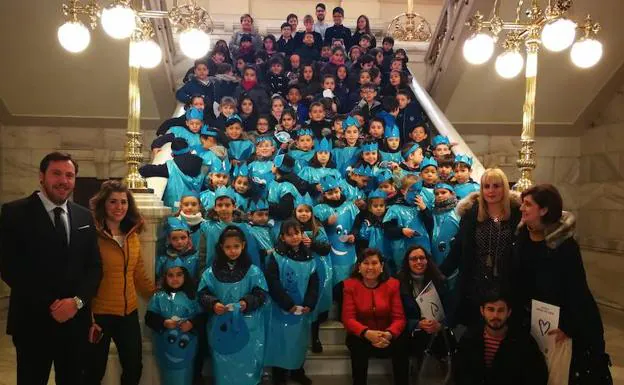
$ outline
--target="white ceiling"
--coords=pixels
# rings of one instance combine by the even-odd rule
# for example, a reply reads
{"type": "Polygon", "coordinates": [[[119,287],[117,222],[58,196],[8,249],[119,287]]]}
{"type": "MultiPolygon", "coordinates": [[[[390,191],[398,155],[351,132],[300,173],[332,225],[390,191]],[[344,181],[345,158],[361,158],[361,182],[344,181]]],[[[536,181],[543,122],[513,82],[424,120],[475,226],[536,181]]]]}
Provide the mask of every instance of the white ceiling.
{"type": "MultiPolygon", "coordinates": [[[[62,0],[20,0],[16,1],[0,1],[0,40],[3,52],[0,62],[0,97],[11,115],[18,117],[63,117],[118,118],[123,119],[127,118],[128,98],[128,41],[118,41],[108,37],[99,25],[91,34],[91,44],[82,54],[71,54],[61,47],[57,39],[57,28],[65,21],[61,9],[62,0]]],[[[156,118],[160,116],[148,76],[144,73],[140,77],[142,112],[144,118],[156,118]]],[[[162,66],[150,71],[163,71],[162,66]]]]}
{"type": "MultiPolygon", "coordinates": [[[[603,26],[599,36],[604,46],[604,55],[602,61],[592,69],[582,70],[574,66],[569,57],[569,50],[559,53],[541,50],[539,56],[536,110],[536,120],[538,124],[555,126],[560,125],[564,130],[577,121],[591,103],[624,63],[624,24],[621,19],[624,14],[624,0],[574,0],[569,17],[581,23],[588,12],[603,26]]],[[[502,79],[496,73],[494,67],[495,55],[486,65],[476,66],[456,62],[464,59],[456,53],[453,65],[464,65],[464,70],[446,107],[445,111],[450,121],[460,127],[464,125],[491,125],[520,124],[522,116],[522,107],[524,100],[525,83],[522,74],[513,80],[502,79]]],[[[514,20],[516,1],[502,0],[501,15],[504,20],[514,20]]],[[[480,9],[481,13],[488,15],[491,9],[480,9]]],[[[494,55],[501,52],[499,47],[494,55]]],[[[547,2],[541,1],[541,6],[547,2]]]]}

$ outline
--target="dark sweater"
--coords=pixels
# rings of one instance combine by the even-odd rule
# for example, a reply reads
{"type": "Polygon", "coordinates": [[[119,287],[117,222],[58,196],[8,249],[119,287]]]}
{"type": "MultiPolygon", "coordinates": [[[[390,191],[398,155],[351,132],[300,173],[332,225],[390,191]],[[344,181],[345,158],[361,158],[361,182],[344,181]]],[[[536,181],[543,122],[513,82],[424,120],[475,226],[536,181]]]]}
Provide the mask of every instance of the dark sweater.
{"type": "MultiPolygon", "coordinates": [[[[189,153],[175,156],[174,156],[173,160],[178,167],[183,173],[192,177],[198,176],[201,171],[202,163],[203,162],[202,158],[194,154],[189,153]]],[[[139,173],[144,177],[163,177],[168,178],[169,176],[167,164],[158,164],[160,165],[148,164],[143,165],[139,169],[139,173]]]]}
{"type": "Polygon", "coordinates": [[[546,385],[548,380],[548,370],[543,356],[533,338],[526,332],[510,328],[506,336],[502,341],[495,355],[490,368],[485,367],[484,352],[485,347],[483,335],[484,331],[483,326],[479,326],[468,330],[460,340],[454,363],[456,362],[454,375],[457,385],[546,385]]]}
{"type": "Polygon", "coordinates": [[[342,40],[345,48],[347,50],[351,47],[352,43],[352,37],[351,30],[343,25],[334,25],[326,29],[324,43],[331,45],[334,40],[342,40]]]}

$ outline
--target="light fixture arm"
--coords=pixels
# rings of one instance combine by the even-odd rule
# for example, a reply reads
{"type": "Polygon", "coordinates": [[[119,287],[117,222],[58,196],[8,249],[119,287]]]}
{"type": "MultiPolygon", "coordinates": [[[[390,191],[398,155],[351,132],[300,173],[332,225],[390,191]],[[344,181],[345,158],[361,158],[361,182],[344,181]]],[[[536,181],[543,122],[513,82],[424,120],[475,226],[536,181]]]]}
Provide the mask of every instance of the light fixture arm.
{"type": "Polygon", "coordinates": [[[89,19],[89,26],[94,30],[97,26],[97,21],[101,13],[101,9],[95,0],[90,0],[87,4],[83,5],[79,0],[69,0],[69,4],[62,4],[61,8],[62,12],[66,17],[68,22],[79,22],[79,15],[86,15],[89,19]]]}
{"type": "MultiPolygon", "coordinates": [[[[550,35],[559,31],[555,28],[569,28],[572,23],[566,19],[566,15],[572,4],[572,0],[548,0],[546,10],[541,10],[538,0],[531,0],[529,6],[525,12],[525,18],[521,18],[524,0],[517,0],[515,18],[513,22],[503,21],[498,14],[499,0],[495,0],[489,21],[485,20],[482,14],[477,11],[466,23],[473,33],[473,40],[484,29],[488,29],[495,38],[503,31],[507,31],[507,35],[502,45],[506,52],[518,52],[523,41],[526,49],[525,76],[525,99],[523,107],[522,130],[520,141],[521,146],[517,163],[521,175],[513,189],[520,191],[527,189],[532,185],[532,171],[536,166],[534,145],[535,139],[535,105],[537,84],[538,62],[538,55],[546,27],[548,27],[550,35]]],[[[594,23],[588,14],[583,24],[576,27],[584,31],[579,43],[587,43],[582,48],[586,50],[593,49],[601,56],[602,52],[601,46],[596,47],[599,43],[591,40],[601,29],[600,24],[594,23]]],[[[464,46],[464,53],[466,60],[475,64],[480,64],[484,61],[475,61],[473,53],[466,54],[475,46],[472,40],[467,40],[464,46]]],[[[553,51],[557,51],[554,47],[546,42],[545,46],[553,51]]],[[[580,68],[586,68],[596,63],[583,66],[575,62],[580,68]]],[[[571,56],[574,62],[574,45],[571,56]]],[[[497,61],[497,66],[505,61],[497,61]]]]}

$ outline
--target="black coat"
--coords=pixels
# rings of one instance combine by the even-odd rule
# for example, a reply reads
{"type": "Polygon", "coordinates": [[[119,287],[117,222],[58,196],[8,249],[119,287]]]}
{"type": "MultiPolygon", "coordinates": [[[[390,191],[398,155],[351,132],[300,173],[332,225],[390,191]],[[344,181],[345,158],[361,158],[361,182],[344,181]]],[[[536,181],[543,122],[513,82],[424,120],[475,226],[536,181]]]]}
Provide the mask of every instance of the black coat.
{"type": "Polygon", "coordinates": [[[404,109],[399,111],[399,113],[396,118],[396,123],[399,129],[400,135],[401,143],[406,143],[410,141],[409,137],[410,131],[420,124],[424,124],[424,111],[418,102],[413,99],[404,109]]]}
{"type": "Polygon", "coordinates": [[[299,55],[302,63],[311,63],[320,60],[320,52],[314,46],[310,47],[305,45],[302,45],[296,48],[294,52],[299,55]]]}
{"type": "MultiPolygon", "coordinates": [[[[314,41],[313,47],[319,54],[323,44],[323,38],[321,34],[315,31],[313,31],[314,41]]],[[[303,39],[305,35],[306,31],[298,31],[300,32],[296,32],[294,38],[295,50],[300,47],[304,46],[303,39]]]]}
{"type": "Polygon", "coordinates": [[[295,41],[292,37],[287,41],[281,37],[280,37],[277,42],[276,47],[277,51],[283,53],[287,57],[289,57],[294,52],[295,46],[295,41]]]}
{"type": "Polygon", "coordinates": [[[546,385],[548,380],[548,370],[544,358],[535,341],[527,332],[510,328],[507,335],[501,343],[490,368],[485,368],[484,355],[483,325],[479,326],[468,330],[460,341],[454,361],[455,365],[454,377],[457,385],[546,385]]]}
{"type": "MultiPolygon", "coordinates": [[[[174,156],[173,160],[180,170],[186,175],[194,177],[201,173],[203,159],[197,155],[190,153],[180,155],[174,156]]],[[[168,178],[169,174],[167,164],[163,163],[164,164],[145,164],[139,168],[139,173],[144,177],[163,177],[168,178]]]]}
{"type": "MultiPolygon", "coordinates": [[[[363,33],[356,30],[356,32],[352,34],[351,42],[351,46],[359,45],[359,42],[362,36],[363,35],[367,33],[363,33]]],[[[369,35],[372,38],[371,43],[369,49],[376,48],[377,44],[376,39],[373,34],[371,30],[371,34],[370,32],[369,35]]]]}
{"type": "Polygon", "coordinates": [[[248,90],[245,90],[241,84],[238,85],[234,93],[233,97],[240,101],[243,96],[249,96],[252,100],[255,106],[256,110],[259,114],[268,114],[270,111],[270,103],[268,91],[265,87],[258,83],[255,86],[248,90]]]}
{"type": "Polygon", "coordinates": [[[333,41],[339,39],[343,41],[345,49],[347,50],[351,47],[352,39],[351,30],[343,25],[334,25],[326,29],[325,34],[324,43],[327,44],[332,45],[333,41]]]}
{"type": "Polygon", "coordinates": [[[47,336],[61,329],[72,328],[86,337],[88,328],[91,322],[90,301],[96,294],[102,275],[102,268],[95,227],[90,210],[68,201],[70,245],[64,246],[57,237],[54,226],[39,197],[36,192],[28,197],[4,204],[0,216],[0,268],[2,279],[11,289],[7,327],[7,334],[15,336],[35,333],[47,336]],[[62,324],[58,323],[51,317],[49,307],[57,299],[71,298],[75,296],[81,298],[85,305],[72,319],[62,324]]]}
{"type": "MultiPolygon", "coordinates": [[[[559,222],[547,228],[545,242],[537,243],[530,240],[526,226],[521,225],[517,232],[514,251],[519,270],[514,286],[520,293],[520,303],[524,306],[520,306],[515,310],[524,312],[524,324],[527,328],[530,323],[531,300],[534,299],[560,307],[559,328],[573,340],[573,354],[570,378],[575,378],[574,371],[584,371],[581,367],[588,364],[586,352],[590,352],[590,358],[598,365],[605,350],[604,331],[599,309],[588,286],[578,243],[573,239],[575,222],[574,216],[570,213],[564,212],[559,222]]],[[[600,385],[607,383],[599,379],[584,382],[600,385]]],[[[606,370],[604,363],[598,369],[606,370]]],[[[598,374],[599,370],[593,373],[598,374]]]]}
{"type": "MultiPolygon", "coordinates": [[[[478,199],[479,193],[472,193],[458,204],[458,211],[461,215],[458,232],[453,241],[448,256],[440,266],[441,272],[448,277],[457,269],[459,269],[458,288],[459,302],[455,318],[458,323],[466,325],[474,324],[474,321],[480,317],[478,313],[478,304],[469,298],[473,282],[472,280],[475,273],[477,254],[476,235],[477,227],[478,199]]],[[[504,285],[501,289],[515,298],[511,282],[511,278],[517,273],[517,264],[513,259],[512,245],[504,245],[506,254],[502,259],[499,275],[499,282],[504,285]]],[[[516,228],[521,218],[519,203],[512,196],[511,205],[510,224],[512,229],[516,228]]]]}

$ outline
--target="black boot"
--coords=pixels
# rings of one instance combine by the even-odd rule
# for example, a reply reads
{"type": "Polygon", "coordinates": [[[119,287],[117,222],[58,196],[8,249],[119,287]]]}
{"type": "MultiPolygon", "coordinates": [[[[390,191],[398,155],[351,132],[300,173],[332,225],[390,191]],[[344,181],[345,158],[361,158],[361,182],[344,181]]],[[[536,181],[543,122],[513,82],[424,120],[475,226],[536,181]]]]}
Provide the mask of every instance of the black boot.
{"type": "Polygon", "coordinates": [[[302,385],[310,385],[312,384],[312,380],[307,376],[306,375],[304,370],[303,367],[302,368],[295,370],[291,371],[291,374],[290,379],[293,381],[298,383],[302,385]]]}
{"type": "Polygon", "coordinates": [[[323,347],[319,337],[319,333],[320,323],[317,319],[317,321],[311,323],[311,336],[312,344],[311,349],[313,353],[322,353],[323,351],[323,347]]]}
{"type": "Polygon", "coordinates": [[[272,381],[274,385],[286,385],[286,370],[282,368],[277,367],[273,367],[272,370],[272,381]]]}

